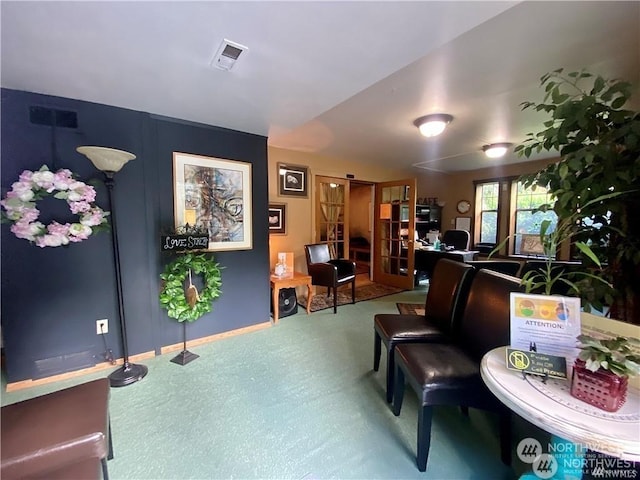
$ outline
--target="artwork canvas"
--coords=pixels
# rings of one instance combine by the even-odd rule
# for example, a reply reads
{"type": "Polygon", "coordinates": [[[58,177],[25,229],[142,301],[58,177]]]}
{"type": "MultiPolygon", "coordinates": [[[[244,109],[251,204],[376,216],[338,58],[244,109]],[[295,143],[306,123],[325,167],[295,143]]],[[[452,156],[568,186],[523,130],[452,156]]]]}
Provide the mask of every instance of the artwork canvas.
{"type": "Polygon", "coordinates": [[[251,164],[249,163],[183,153],[173,152],[174,168],[174,211],[176,228],[187,224],[203,227],[209,234],[208,250],[212,251],[252,249],[252,225],[251,164]]]}

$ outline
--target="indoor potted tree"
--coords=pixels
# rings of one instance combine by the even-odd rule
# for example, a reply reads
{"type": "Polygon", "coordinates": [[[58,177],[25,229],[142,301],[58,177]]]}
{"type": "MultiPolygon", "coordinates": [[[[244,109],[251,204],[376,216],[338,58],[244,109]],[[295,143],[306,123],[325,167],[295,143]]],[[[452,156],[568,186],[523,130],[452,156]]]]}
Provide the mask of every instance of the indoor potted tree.
{"type": "MultiPolygon", "coordinates": [[[[527,157],[542,150],[559,152],[561,159],[538,172],[520,177],[526,186],[544,185],[556,199],[553,208],[559,219],[571,218],[578,212],[580,228],[574,231],[574,242],[590,246],[590,251],[602,262],[603,268],[601,275],[607,282],[595,282],[595,276],[582,277],[580,289],[590,294],[589,302],[596,306],[611,305],[611,317],[634,323],[640,323],[640,222],[633,221],[633,214],[640,210],[640,113],[622,109],[631,96],[631,84],[618,80],[607,80],[584,71],[563,74],[563,70],[559,69],[543,76],[540,81],[546,93],[542,103],[523,102],[523,109],[531,108],[548,113],[551,118],[543,124],[545,129],[535,134],[530,133],[525,141],[514,150],[520,155],[527,157]]],[[[587,252],[580,248],[575,254],[584,259],[587,252]]]]}
{"type": "Polygon", "coordinates": [[[638,340],[621,337],[607,339],[599,339],[586,335],[578,335],[580,353],[574,364],[570,391],[571,395],[604,410],[612,412],[620,409],[625,401],[629,376],[640,374],[640,357],[634,353],[631,344],[638,346],[638,340]]]}

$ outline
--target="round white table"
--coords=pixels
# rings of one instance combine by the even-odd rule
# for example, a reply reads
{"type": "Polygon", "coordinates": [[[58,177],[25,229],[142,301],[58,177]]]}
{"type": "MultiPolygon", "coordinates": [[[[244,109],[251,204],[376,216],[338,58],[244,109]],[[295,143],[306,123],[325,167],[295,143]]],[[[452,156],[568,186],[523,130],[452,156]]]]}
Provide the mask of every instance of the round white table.
{"type": "Polygon", "coordinates": [[[506,347],[499,347],[487,353],[483,358],[481,364],[481,375],[489,390],[503,403],[514,412],[531,423],[553,434],[584,446],[590,450],[599,452],[628,461],[640,462],[640,392],[629,385],[626,402],[618,412],[606,412],[571,396],[569,392],[570,380],[550,378],[543,384],[542,377],[534,375],[523,376],[521,372],[508,370],[506,366],[506,347]]]}

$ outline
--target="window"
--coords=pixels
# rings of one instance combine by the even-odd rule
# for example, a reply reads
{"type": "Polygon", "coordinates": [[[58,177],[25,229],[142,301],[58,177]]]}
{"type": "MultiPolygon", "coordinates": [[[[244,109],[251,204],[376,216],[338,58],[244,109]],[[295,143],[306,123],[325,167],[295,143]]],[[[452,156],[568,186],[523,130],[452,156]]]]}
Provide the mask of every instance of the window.
{"type": "Polygon", "coordinates": [[[497,244],[498,222],[498,215],[500,184],[497,182],[482,183],[477,185],[476,190],[476,200],[479,223],[479,241],[482,243],[497,244]]]}
{"type": "Polygon", "coordinates": [[[540,227],[543,220],[547,219],[551,221],[549,232],[555,229],[557,222],[557,216],[554,211],[540,212],[533,211],[543,204],[552,204],[554,200],[544,187],[537,186],[535,189],[531,188],[525,188],[521,182],[514,182],[513,190],[514,192],[514,224],[513,233],[515,234],[514,243],[514,254],[519,255],[543,255],[539,239],[540,227]]]}

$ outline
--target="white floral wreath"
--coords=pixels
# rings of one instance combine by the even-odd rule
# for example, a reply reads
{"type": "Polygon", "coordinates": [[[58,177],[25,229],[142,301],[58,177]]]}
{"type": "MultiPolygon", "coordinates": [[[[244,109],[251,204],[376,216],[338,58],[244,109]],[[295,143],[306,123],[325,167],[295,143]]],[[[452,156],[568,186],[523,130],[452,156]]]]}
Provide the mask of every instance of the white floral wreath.
{"type": "Polygon", "coordinates": [[[93,187],[74,179],[71,171],[67,169],[61,169],[54,173],[50,172],[47,166],[43,165],[38,171],[34,172],[26,170],[19,176],[19,181],[12,184],[12,188],[0,204],[6,211],[3,216],[13,223],[10,229],[16,237],[28,240],[40,247],[54,247],[80,242],[87,239],[97,227],[107,224],[108,213],[92,203],[95,199],[96,193],[93,187]],[[72,213],[79,215],[79,222],[61,224],[55,221],[46,226],[38,220],[40,212],[36,207],[36,201],[53,193],[54,198],[66,200],[72,213]]]}

